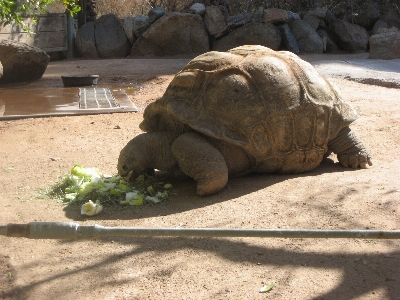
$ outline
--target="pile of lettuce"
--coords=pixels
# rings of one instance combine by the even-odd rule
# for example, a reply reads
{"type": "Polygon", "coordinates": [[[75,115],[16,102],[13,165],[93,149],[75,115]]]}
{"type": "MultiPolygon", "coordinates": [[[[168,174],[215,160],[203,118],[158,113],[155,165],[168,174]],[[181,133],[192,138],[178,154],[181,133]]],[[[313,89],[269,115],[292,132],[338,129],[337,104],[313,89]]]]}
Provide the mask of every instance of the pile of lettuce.
{"type": "Polygon", "coordinates": [[[107,203],[112,204],[117,203],[123,205],[132,205],[137,206],[142,205],[146,202],[155,203],[160,203],[167,200],[172,187],[172,185],[161,182],[152,176],[145,175],[141,175],[132,183],[128,182],[122,177],[118,175],[106,175],[96,168],[87,168],[77,164],[71,170],[70,174],[64,177],[58,188],[61,193],[61,197],[63,201],[70,203],[74,202],[81,203],[88,201],[94,201],[97,203],[107,203]]]}

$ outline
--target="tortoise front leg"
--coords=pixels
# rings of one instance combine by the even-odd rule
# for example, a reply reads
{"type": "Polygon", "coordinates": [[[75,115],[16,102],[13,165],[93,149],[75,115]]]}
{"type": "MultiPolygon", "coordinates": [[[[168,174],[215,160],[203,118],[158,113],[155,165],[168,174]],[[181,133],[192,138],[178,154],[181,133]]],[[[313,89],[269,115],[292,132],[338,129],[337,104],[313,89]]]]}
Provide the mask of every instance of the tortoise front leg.
{"type": "Polygon", "coordinates": [[[345,127],[338,133],[337,137],[332,140],[328,143],[328,148],[337,155],[339,161],[344,167],[361,168],[367,168],[367,165],[371,166],[372,164],[371,157],[365,147],[355,134],[349,127],[345,127]]]}
{"type": "Polygon", "coordinates": [[[228,169],[224,158],[220,151],[210,144],[207,139],[196,133],[192,132],[183,134],[174,141],[172,145],[172,152],[176,159],[181,170],[187,175],[197,181],[197,194],[201,196],[213,194],[218,192],[226,186],[228,179],[228,169]]]}

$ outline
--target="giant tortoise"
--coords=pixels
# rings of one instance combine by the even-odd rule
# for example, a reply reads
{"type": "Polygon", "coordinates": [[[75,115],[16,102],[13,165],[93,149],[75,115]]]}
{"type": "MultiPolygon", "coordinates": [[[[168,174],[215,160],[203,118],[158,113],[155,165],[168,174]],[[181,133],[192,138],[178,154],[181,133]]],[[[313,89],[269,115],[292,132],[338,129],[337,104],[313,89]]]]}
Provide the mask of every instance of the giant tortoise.
{"type": "Polygon", "coordinates": [[[190,177],[197,181],[197,195],[207,195],[219,192],[227,184],[229,176],[240,176],[252,173],[294,173],[308,171],[318,166],[327,153],[336,153],[340,163],[345,167],[362,168],[372,165],[371,158],[364,146],[348,126],[358,117],[356,111],[340,97],[336,89],[309,64],[292,53],[284,51],[277,52],[262,46],[246,45],[223,52],[212,51],[194,58],[174,77],[163,96],[146,107],[140,127],[145,132],[135,137],[121,150],[118,162],[118,173],[123,176],[135,176],[156,169],[166,171],[178,177],[190,177]]]}

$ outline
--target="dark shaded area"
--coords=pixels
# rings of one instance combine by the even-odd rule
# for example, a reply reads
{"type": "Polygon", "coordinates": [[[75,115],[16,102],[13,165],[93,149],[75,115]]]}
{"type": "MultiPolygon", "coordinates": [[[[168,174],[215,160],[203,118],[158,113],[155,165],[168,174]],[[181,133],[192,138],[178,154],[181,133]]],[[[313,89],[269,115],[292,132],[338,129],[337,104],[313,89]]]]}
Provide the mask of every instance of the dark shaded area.
{"type": "MultiPolygon", "coordinates": [[[[4,292],[2,296],[6,299],[18,295],[15,299],[25,299],[31,290],[39,286],[63,277],[72,276],[76,274],[90,272],[109,274],[102,282],[98,282],[99,286],[107,284],[109,278],[121,270],[112,268],[112,264],[122,261],[134,266],[136,256],[141,253],[152,252],[162,260],[162,255],[184,249],[191,249],[196,252],[202,252],[215,254],[226,260],[239,264],[248,263],[265,267],[291,267],[295,268],[304,267],[339,270],[344,274],[340,285],[321,296],[313,299],[335,300],[340,299],[353,299],[372,292],[377,289],[384,289],[391,300],[399,299],[400,291],[400,250],[387,253],[365,254],[349,254],[344,252],[324,253],[306,253],[299,251],[292,251],[282,248],[274,249],[267,246],[257,246],[237,241],[225,239],[179,238],[146,238],[108,238],[100,240],[105,243],[135,244],[135,249],[120,255],[110,256],[96,264],[74,270],[52,275],[45,279],[23,286],[15,287],[4,292]]],[[[175,273],[174,268],[167,268],[162,271],[164,275],[175,273]]],[[[117,285],[126,283],[124,279],[113,283],[117,285]]],[[[81,254],[76,254],[82,260],[81,254]]],[[[59,286],[61,294],[63,287],[59,286]]],[[[301,239],[294,240],[301,243],[301,239]]],[[[94,289],[93,285],[87,289],[94,289]]]]}
{"type": "MultiPolygon", "coordinates": [[[[339,163],[335,163],[329,159],[325,159],[318,167],[308,172],[293,174],[251,174],[244,177],[230,178],[226,187],[220,192],[213,195],[203,197],[196,195],[196,182],[191,179],[183,180],[171,177],[164,173],[160,172],[156,175],[160,181],[170,183],[174,186],[173,193],[167,203],[155,204],[149,204],[137,207],[133,206],[125,206],[117,205],[106,209],[110,212],[107,215],[101,214],[91,217],[92,220],[104,220],[108,219],[115,220],[144,219],[153,217],[177,214],[186,211],[194,210],[211,205],[231,200],[254,192],[293,178],[305,178],[311,176],[317,176],[325,173],[346,172],[357,172],[357,170],[342,167],[339,163]],[[259,181],[261,177],[265,181],[259,181]],[[224,194],[224,190],[230,191],[224,194]],[[258,180],[253,180],[256,176],[258,180]]],[[[66,217],[74,221],[81,221],[87,218],[79,214],[80,211],[75,203],[71,203],[64,208],[66,217]]],[[[328,208],[320,208],[322,212],[328,208]]]]}

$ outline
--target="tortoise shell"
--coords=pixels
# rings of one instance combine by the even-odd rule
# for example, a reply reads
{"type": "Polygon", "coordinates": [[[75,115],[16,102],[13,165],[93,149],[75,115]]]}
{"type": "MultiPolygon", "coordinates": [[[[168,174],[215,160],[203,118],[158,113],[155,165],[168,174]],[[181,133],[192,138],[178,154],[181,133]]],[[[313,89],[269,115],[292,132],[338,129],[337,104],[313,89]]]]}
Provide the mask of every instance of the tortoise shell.
{"type": "Polygon", "coordinates": [[[343,101],[333,86],[309,64],[290,52],[272,50],[262,46],[246,45],[223,52],[210,51],[193,59],[174,77],[163,96],[145,109],[143,121],[139,127],[146,132],[175,130],[183,132],[193,130],[210,137],[230,143],[240,147],[255,160],[255,164],[261,172],[298,172],[312,169],[318,165],[327,151],[327,143],[334,138],[342,128],[346,127],[357,118],[357,113],[351,106],[343,101]]]}

